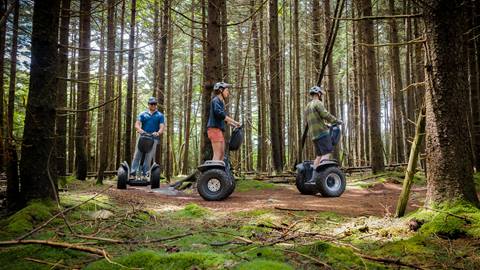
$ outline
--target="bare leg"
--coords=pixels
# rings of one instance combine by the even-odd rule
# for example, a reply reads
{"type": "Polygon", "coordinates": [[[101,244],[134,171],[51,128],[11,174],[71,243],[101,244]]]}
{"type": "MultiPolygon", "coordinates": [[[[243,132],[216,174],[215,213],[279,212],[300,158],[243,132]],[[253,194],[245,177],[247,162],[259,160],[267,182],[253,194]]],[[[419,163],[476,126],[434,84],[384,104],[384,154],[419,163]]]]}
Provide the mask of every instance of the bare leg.
{"type": "Polygon", "coordinates": [[[315,168],[320,164],[322,156],[317,156],[314,161],[314,163],[313,167],[315,168]]]}
{"type": "Polygon", "coordinates": [[[224,142],[212,142],[213,156],[212,160],[218,160],[223,161],[225,148],[224,142]]]}
{"type": "Polygon", "coordinates": [[[322,161],[330,159],[330,154],[324,154],[326,155],[322,155],[319,163],[323,162],[322,161]]]}

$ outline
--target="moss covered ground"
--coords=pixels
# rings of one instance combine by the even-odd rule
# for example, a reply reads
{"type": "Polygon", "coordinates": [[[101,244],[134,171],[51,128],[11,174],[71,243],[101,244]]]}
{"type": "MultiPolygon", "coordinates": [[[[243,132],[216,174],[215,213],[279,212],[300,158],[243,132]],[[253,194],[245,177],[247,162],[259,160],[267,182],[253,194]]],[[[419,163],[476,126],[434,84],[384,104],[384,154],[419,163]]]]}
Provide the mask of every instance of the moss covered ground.
{"type": "MultiPolygon", "coordinates": [[[[77,250],[40,245],[22,245],[0,246],[0,269],[233,269],[408,269],[412,268],[433,269],[480,269],[480,252],[478,245],[480,238],[480,210],[464,202],[435,206],[435,210],[425,209],[416,211],[403,218],[363,216],[349,217],[332,212],[293,212],[271,209],[256,209],[247,211],[227,212],[208,208],[192,203],[167,210],[157,211],[149,205],[136,202],[122,202],[112,199],[107,192],[65,214],[69,227],[60,216],[44,228],[27,238],[67,243],[105,250],[108,258],[77,250]],[[421,225],[412,230],[412,219],[421,225]]],[[[55,203],[36,200],[19,212],[0,221],[0,241],[15,239],[50,219],[58,210],[55,203]]],[[[85,201],[104,188],[86,182],[60,194],[63,209],[85,201]]],[[[239,182],[240,192],[256,189],[280,188],[257,181],[239,182]]]]}

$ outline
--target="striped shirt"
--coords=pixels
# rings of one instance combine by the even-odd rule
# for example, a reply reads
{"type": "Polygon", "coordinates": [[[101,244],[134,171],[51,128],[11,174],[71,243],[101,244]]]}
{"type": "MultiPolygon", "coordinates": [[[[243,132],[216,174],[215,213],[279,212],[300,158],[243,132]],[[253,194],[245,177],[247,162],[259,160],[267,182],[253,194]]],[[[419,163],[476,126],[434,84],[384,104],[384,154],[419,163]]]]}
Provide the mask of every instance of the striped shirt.
{"type": "Polygon", "coordinates": [[[307,105],[305,109],[305,113],[307,122],[309,127],[309,134],[312,140],[318,139],[329,134],[329,128],[327,124],[336,122],[338,120],[327,111],[322,101],[318,100],[311,100],[307,105]]]}

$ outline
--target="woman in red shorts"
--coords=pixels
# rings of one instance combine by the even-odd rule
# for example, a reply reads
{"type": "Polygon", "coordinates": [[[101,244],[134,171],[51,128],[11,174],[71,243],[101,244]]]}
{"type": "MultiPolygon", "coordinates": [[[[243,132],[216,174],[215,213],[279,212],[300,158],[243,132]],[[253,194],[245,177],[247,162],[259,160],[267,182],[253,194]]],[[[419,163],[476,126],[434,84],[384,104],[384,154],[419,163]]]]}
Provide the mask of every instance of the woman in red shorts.
{"type": "Polygon", "coordinates": [[[230,117],[226,114],[225,109],[224,101],[229,95],[229,89],[230,85],[226,83],[222,82],[217,82],[214,86],[214,93],[215,95],[212,99],[210,105],[210,111],[207,126],[207,131],[208,137],[212,144],[213,152],[213,156],[212,160],[218,160],[223,161],[224,157],[225,149],[225,141],[224,136],[225,126],[225,122],[232,126],[239,127],[241,124],[230,117]]]}

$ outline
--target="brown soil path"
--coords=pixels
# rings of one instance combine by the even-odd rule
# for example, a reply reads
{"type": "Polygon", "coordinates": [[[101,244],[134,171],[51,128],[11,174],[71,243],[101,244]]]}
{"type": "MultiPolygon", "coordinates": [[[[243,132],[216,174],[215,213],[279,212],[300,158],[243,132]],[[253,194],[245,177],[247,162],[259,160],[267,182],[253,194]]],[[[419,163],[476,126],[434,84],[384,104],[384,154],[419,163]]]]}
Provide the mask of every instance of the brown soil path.
{"type": "MultiPolygon", "coordinates": [[[[142,203],[155,208],[164,209],[174,209],[185,205],[189,203],[194,203],[213,210],[228,212],[244,211],[258,209],[273,209],[277,208],[304,209],[319,211],[328,211],[349,216],[362,216],[369,215],[382,216],[394,213],[397,200],[401,190],[401,185],[389,183],[378,184],[368,189],[360,189],[347,187],[347,189],[341,197],[335,198],[325,198],[318,195],[314,196],[302,195],[298,192],[294,186],[288,185],[279,185],[277,189],[255,190],[244,192],[234,192],[230,197],[223,201],[217,202],[213,202],[205,201],[195,192],[191,194],[165,195],[157,192],[153,192],[147,187],[130,187],[126,190],[119,190],[112,188],[107,193],[115,199],[126,202],[142,203]]],[[[415,209],[417,205],[421,205],[426,192],[426,188],[413,188],[409,203],[408,211],[415,209]]]]}

